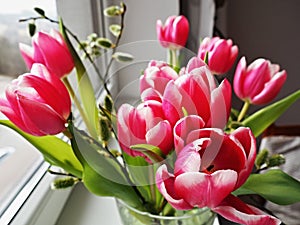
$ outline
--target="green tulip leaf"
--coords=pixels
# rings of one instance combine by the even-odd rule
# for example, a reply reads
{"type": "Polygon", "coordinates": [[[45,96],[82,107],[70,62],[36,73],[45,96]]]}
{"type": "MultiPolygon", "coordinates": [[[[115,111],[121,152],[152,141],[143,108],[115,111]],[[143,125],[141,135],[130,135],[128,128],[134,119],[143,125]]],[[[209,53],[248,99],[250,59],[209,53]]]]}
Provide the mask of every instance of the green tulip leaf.
{"type": "Polygon", "coordinates": [[[146,200],[146,201],[150,201],[151,199],[151,193],[149,181],[150,164],[142,157],[138,156],[137,157],[133,157],[123,152],[122,154],[124,159],[126,163],[126,166],[129,172],[129,173],[137,187],[146,200]]]}
{"type": "Polygon", "coordinates": [[[300,201],[300,182],[295,179],[282,171],[283,170],[277,169],[272,169],[265,173],[259,174],[252,174],[245,183],[245,184],[233,193],[236,195],[257,194],[274,203],[281,205],[287,205],[295,203],[300,201]]]}
{"type": "Polygon", "coordinates": [[[290,106],[300,98],[300,90],[297,91],[282,99],[268,106],[261,109],[248,117],[242,122],[243,126],[250,127],[255,137],[259,136],[262,132],[279,118],[290,106]]]}
{"type": "Polygon", "coordinates": [[[141,200],[135,191],[134,188],[125,176],[124,170],[122,170],[116,159],[105,149],[96,141],[84,133],[84,132],[77,129],[70,124],[69,129],[72,135],[71,144],[75,154],[83,165],[83,174],[82,179],[84,184],[89,191],[97,195],[102,196],[112,196],[121,199],[130,205],[134,207],[141,207],[141,200]]]}
{"type": "Polygon", "coordinates": [[[65,142],[59,138],[54,136],[45,136],[39,137],[31,135],[22,131],[14,125],[11,121],[7,120],[0,120],[0,124],[1,124],[15,131],[22,136],[42,153],[46,161],[53,165],[60,167],[69,173],[81,179],[82,173],[82,168],[81,164],[75,156],[70,145],[65,142]]]}
{"type": "Polygon", "coordinates": [[[138,144],[130,146],[130,148],[136,151],[138,151],[142,153],[146,156],[154,163],[158,163],[163,161],[165,157],[163,153],[162,152],[159,147],[147,144],[138,144]]]}
{"type": "Polygon", "coordinates": [[[95,95],[92,83],[87,73],[84,65],[76,51],[73,46],[69,38],[65,27],[62,20],[63,19],[59,19],[60,31],[66,43],[74,61],[75,66],[76,70],[77,82],[79,92],[81,100],[84,110],[86,120],[85,121],[88,129],[92,137],[96,138],[99,130],[98,123],[99,120],[98,115],[98,111],[96,103],[95,95]]]}

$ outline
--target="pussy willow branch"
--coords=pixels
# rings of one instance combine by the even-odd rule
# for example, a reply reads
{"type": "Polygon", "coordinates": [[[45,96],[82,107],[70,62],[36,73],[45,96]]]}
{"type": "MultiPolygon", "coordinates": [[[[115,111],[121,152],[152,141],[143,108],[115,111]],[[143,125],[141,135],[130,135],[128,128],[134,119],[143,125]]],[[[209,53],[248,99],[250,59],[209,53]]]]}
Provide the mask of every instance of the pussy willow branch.
{"type": "Polygon", "coordinates": [[[75,178],[79,180],[80,182],[81,179],[73,175],[74,174],[60,172],[54,171],[50,169],[47,170],[50,174],[55,175],[66,176],[75,178]]]}
{"type": "MultiPolygon", "coordinates": [[[[115,47],[112,50],[112,56],[116,51],[116,49],[119,44],[121,38],[123,33],[124,26],[124,22],[126,10],[126,5],[122,2],[123,11],[121,15],[120,28],[120,32],[114,44],[115,47]]],[[[114,57],[111,57],[107,67],[106,71],[104,75],[104,80],[106,80],[108,75],[109,70],[112,65],[114,59],[112,58],[114,57]]]]}
{"type": "MultiPolygon", "coordinates": [[[[73,37],[77,44],[79,44],[79,45],[84,52],[87,57],[87,58],[92,65],[95,71],[100,79],[102,83],[104,88],[108,95],[111,95],[104,78],[102,76],[100,71],[96,65],[95,63],[87,52],[82,44],[78,38],[70,29],[63,25],[64,28],[67,32],[69,34],[73,37]]],[[[20,19],[19,22],[26,22],[32,20],[38,20],[43,19],[47,20],[52,23],[59,24],[59,21],[51,19],[50,17],[44,16],[41,16],[37,17],[31,17],[24,19],[20,19]]]]}

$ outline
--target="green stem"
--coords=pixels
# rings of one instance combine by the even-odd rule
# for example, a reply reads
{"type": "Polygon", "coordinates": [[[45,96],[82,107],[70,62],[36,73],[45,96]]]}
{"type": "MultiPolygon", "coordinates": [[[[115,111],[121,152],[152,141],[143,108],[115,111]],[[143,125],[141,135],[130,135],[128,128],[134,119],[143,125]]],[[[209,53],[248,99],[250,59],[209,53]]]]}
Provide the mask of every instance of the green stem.
{"type": "Polygon", "coordinates": [[[172,67],[176,67],[178,66],[177,51],[176,49],[169,49],[168,54],[168,64],[172,66],[172,67]]]}
{"type": "Polygon", "coordinates": [[[85,123],[88,130],[90,134],[94,133],[92,131],[94,130],[90,124],[88,119],[83,109],[79,100],[75,94],[73,89],[68,79],[66,76],[62,78],[62,80],[68,90],[70,95],[74,102],[82,118],[84,123],[85,123]]]}
{"type": "Polygon", "coordinates": [[[247,99],[244,103],[244,104],[241,111],[240,112],[239,116],[238,117],[237,122],[239,122],[243,119],[247,112],[250,106],[250,101],[248,100],[247,99]]]}
{"type": "Polygon", "coordinates": [[[148,171],[150,186],[150,190],[151,198],[153,202],[156,202],[156,190],[155,192],[156,185],[154,181],[155,180],[154,177],[154,173],[153,168],[152,166],[148,166],[148,171]]]}

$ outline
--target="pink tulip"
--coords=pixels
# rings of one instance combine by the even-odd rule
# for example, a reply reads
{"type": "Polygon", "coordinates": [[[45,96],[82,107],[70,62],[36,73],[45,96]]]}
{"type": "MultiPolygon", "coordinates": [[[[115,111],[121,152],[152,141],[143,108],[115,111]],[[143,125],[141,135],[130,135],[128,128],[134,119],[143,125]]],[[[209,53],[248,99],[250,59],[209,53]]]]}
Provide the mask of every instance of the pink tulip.
{"type": "Polygon", "coordinates": [[[182,15],[180,16],[172,16],[168,17],[164,25],[163,25],[161,20],[157,21],[156,29],[157,31],[158,39],[163,47],[173,49],[179,49],[183,47],[186,43],[188,38],[189,30],[189,23],[187,19],[187,18],[182,15]]]}
{"type": "Polygon", "coordinates": [[[243,184],[250,174],[253,166],[256,155],[256,141],[250,129],[241,127],[231,134],[225,134],[221,129],[213,128],[198,129],[197,134],[198,138],[187,145],[180,151],[175,162],[174,174],[168,172],[167,166],[163,165],[157,170],[156,177],[156,183],[159,190],[165,198],[175,209],[182,210],[188,210],[197,207],[208,207],[230,220],[244,224],[254,225],[269,224],[279,224],[276,218],[263,214],[259,210],[240,201],[230,193],[235,190],[243,184]]]}
{"type": "Polygon", "coordinates": [[[32,45],[33,47],[20,43],[19,47],[24,60],[29,70],[34,63],[39,63],[43,64],[47,67],[50,72],[54,74],[60,78],[70,73],[74,67],[74,63],[72,57],[64,40],[60,33],[57,31],[52,29],[49,34],[42,32],[37,32],[32,39],[32,45]]]}
{"type": "Polygon", "coordinates": [[[144,154],[141,152],[131,149],[130,146],[138,144],[148,144],[159,147],[164,154],[166,155],[172,150],[173,146],[173,140],[172,129],[168,121],[164,119],[164,116],[162,110],[161,103],[153,100],[149,100],[137,106],[136,108],[128,104],[124,104],[119,108],[117,116],[118,116],[117,124],[118,130],[118,139],[121,149],[131,156],[141,156],[146,158],[144,154]]]}
{"type": "Polygon", "coordinates": [[[268,60],[260,58],[251,63],[247,68],[247,66],[245,57],[242,57],[238,64],[235,72],[234,81],[234,90],[237,96],[241,99],[257,105],[266,104],[273,100],[277,95],[281,89],[286,79],[287,75],[286,70],[279,71],[280,69],[279,65],[273,64],[268,60]]]}
{"type": "Polygon", "coordinates": [[[174,127],[173,131],[174,135],[174,142],[176,153],[178,154],[186,145],[199,138],[198,134],[200,129],[204,128],[205,124],[205,123],[202,118],[196,115],[190,115],[188,116],[181,118],[183,119],[178,120],[174,127]]]}
{"type": "Polygon", "coordinates": [[[198,57],[204,60],[205,56],[208,52],[208,65],[212,72],[217,75],[219,74],[223,74],[229,71],[233,65],[238,55],[238,48],[235,44],[234,47],[231,39],[226,40],[224,39],[220,39],[219,37],[215,37],[211,39],[207,37],[205,38],[204,38],[200,45],[198,52],[198,57]]]}
{"type": "Polygon", "coordinates": [[[175,70],[166,63],[161,61],[150,61],[149,65],[148,66],[145,70],[143,75],[140,78],[140,91],[142,98],[143,101],[150,100],[156,100],[161,101],[162,96],[164,91],[167,84],[170,80],[174,80],[178,78],[178,75],[175,70]]]}
{"type": "MultiPolygon", "coordinates": [[[[215,127],[224,128],[227,122],[230,113],[231,103],[231,85],[226,79],[217,87],[216,83],[207,66],[195,67],[191,66],[186,69],[189,74],[182,75],[174,81],[169,81],[165,89],[162,101],[162,104],[166,119],[174,126],[177,121],[187,113],[189,115],[197,115],[201,117],[205,123],[205,127],[215,127]]],[[[196,65],[193,62],[192,65],[196,65]]]]}
{"type": "Polygon", "coordinates": [[[71,109],[71,102],[69,94],[66,88],[59,78],[49,73],[45,66],[41,64],[33,64],[31,72],[20,76],[9,84],[6,90],[6,99],[0,99],[0,111],[17,126],[22,130],[30,134],[37,136],[52,135],[57,134],[65,130],[65,124],[70,113],[71,109]]]}

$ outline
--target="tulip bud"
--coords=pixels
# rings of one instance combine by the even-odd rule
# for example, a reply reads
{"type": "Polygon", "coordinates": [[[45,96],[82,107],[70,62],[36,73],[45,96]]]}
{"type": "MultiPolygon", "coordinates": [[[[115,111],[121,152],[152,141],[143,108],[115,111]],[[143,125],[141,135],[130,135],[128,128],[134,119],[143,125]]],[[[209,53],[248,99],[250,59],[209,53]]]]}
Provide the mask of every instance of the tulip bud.
{"type": "Polygon", "coordinates": [[[257,105],[267,104],[275,98],[281,89],[286,79],[287,75],[286,70],[279,71],[280,69],[279,65],[273,64],[268,60],[260,58],[261,59],[257,59],[248,66],[247,67],[245,56],[239,62],[236,69],[234,77],[234,90],[236,94],[241,100],[250,102],[251,103],[257,105]]]}
{"type": "Polygon", "coordinates": [[[235,45],[233,45],[232,40],[228,39],[228,40],[218,38],[220,37],[215,37],[211,39],[207,37],[202,41],[198,51],[198,57],[207,63],[207,64],[212,72],[217,75],[226,73],[230,70],[238,55],[238,47],[235,45]]]}
{"type": "Polygon", "coordinates": [[[162,24],[161,19],[157,21],[156,29],[157,31],[158,39],[163,47],[173,49],[179,49],[183,47],[185,45],[188,38],[189,30],[189,23],[187,19],[187,18],[182,15],[180,16],[172,16],[168,17],[164,25],[162,24]]]}
{"type": "Polygon", "coordinates": [[[60,78],[70,73],[74,67],[73,59],[65,42],[61,34],[57,31],[52,29],[49,34],[44,32],[39,32],[34,35],[32,39],[32,47],[25,44],[20,43],[19,47],[23,58],[28,68],[30,69],[34,63],[40,63],[46,66],[49,71],[53,74],[60,78]],[[51,49],[51,51],[48,50],[51,49]]]}

